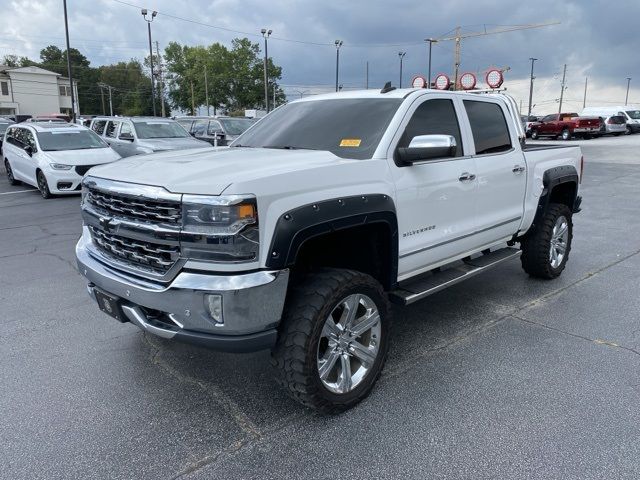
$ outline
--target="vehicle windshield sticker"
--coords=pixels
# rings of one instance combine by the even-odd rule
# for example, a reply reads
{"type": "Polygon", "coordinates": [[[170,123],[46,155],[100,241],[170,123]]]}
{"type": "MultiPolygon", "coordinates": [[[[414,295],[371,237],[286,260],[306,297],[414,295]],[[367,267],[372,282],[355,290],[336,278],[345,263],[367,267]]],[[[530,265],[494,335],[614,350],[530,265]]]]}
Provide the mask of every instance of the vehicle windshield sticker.
{"type": "Polygon", "coordinates": [[[346,138],[348,139],[342,139],[340,143],[340,147],[359,147],[361,143],[361,139],[350,139],[346,138]]]}

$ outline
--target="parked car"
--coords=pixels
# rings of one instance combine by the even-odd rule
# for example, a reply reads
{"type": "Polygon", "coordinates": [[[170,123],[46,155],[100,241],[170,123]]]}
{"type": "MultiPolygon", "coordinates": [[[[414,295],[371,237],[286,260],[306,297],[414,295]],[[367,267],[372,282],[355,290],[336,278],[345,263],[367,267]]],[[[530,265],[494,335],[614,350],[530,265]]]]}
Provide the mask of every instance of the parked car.
{"type": "Polygon", "coordinates": [[[540,119],[536,116],[530,116],[522,115],[521,118],[526,137],[529,138],[531,135],[531,127],[534,123],[538,121],[540,119]]]}
{"type": "Polygon", "coordinates": [[[256,119],[241,117],[177,117],[176,121],[181,124],[184,128],[196,138],[206,141],[215,146],[221,146],[228,145],[257,121],[256,119]]]}
{"type": "Polygon", "coordinates": [[[338,412],[354,406],[370,392],[385,363],[390,333],[389,300],[404,306],[521,255],[522,267],[531,276],[552,280],[563,272],[571,249],[573,213],[579,211],[582,158],[579,146],[527,146],[515,101],[508,95],[419,89],[394,89],[389,86],[377,93],[370,90],[329,94],[284,104],[257,123],[228,148],[155,154],[148,169],[132,158],[98,168],[83,179],[83,234],[75,249],[79,270],[87,279],[89,292],[101,310],[121,322],[131,322],[150,334],[220,350],[240,352],[271,348],[276,377],[294,399],[321,412],[338,412]]]}
{"type": "Polygon", "coordinates": [[[2,154],[2,150],[3,138],[7,128],[11,125],[15,123],[14,121],[10,120],[7,118],[0,118],[0,154],[2,154]]]}
{"type": "Polygon", "coordinates": [[[3,155],[5,168],[8,180],[13,185],[23,182],[38,188],[43,198],[49,198],[53,195],[80,193],[82,176],[94,166],[112,162],[119,159],[119,155],[94,133],[83,127],[66,123],[61,124],[53,123],[26,123],[10,126],[5,133],[3,155]]]}
{"type": "Polygon", "coordinates": [[[211,147],[208,143],[194,138],[177,122],[171,119],[152,117],[97,117],[91,120],[90,129],[100,136],[115,150],[123,157],[127,157],[140,154],[173,150],[179,150],[196,148],[211,147]]]}
{"type": "Polygon", "coordinates": [[[627,129],[626,118],[620,115],[614,115],[612,116],[604,117],[600,117],[601,123],[600,135],[611,135],[618,136],[626,133],[627,129]]]}
{"type": "Polygon", "coordinates": [[[535,140],[540,137],[547,137],[560,138],[563,140],[569,140],[575,136],[580,136],[583,138],[588,139],[600,132],[601,124],[599,117],[579,117],[577,113],[562,113],[547,115],[531,125],[531,138],[535,140]]]}
{"type": "Polygon", "coordinates": [[[606,107],[588,107],[583,109],[582,116],[593,116],[595,115],[603,117],[616,116],[621,116],[625,118],[626,126],[626,134],[636,133],[640,131],[640,110],[634,109],[628,106],[608,106],[606,107]]]}

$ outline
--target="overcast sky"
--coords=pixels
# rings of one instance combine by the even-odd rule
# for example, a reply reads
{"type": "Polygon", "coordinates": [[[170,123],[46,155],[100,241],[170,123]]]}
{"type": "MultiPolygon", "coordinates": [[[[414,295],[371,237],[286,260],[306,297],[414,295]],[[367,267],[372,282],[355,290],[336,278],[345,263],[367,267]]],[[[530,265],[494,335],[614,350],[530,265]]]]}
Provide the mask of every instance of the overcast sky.
{"type": "MultiPolygon", "coordinates": [[[[140,13],[140,6],[160,12],[152,24],[154,41],[160,41],[161,48],[171,41],[192,45],[220,42],[228,45],[233,37],[246,36],[261,43],[260,29],[264,26],[273,30],[268,53],[283,69],[282,83],[289,96],[333,89],[335,78],[335,38],[345,41],[340,53],[340,82],[346,88],[365,87],[365,64],[369,61],[369,86],[381,86],[390,79],[396,86],[399,79],[398,51],[405,51],[403,81],[406,86],[414,74],[427,74],[427,48],[423,38],[449,36],[456,26],[462,26],[463,33],[501,28],[508,26],[560,21],[560,25],[462,40],[461,71],[483,72],[493,66],[512,68],[505,75],[507,89],[527,108],[530,64],[529,57],[536,57],[533,108],[539,115],[557,110],[563,64],[567,64],[566,110],[581,110],[585,77],[590,77],[586,105],[624,104],[627,77],[632,77],[629,103],[640,103],[640,74],[638,26],[640,18],[640,1],[632,0],[557,0],[511,1],[505,0],[391,1],[353,0],[349,1],[223,0],[127,0],[128,5],[116,0],[68,0],[71,44],[87,56],[94,66],[146,55],[147,39],[146,25],[140,13]],[[178,19],[171,16],[220,27],[214,28],[178,19]]],[[[37,60],[40,49],[51,43],[64,47],[63,0],[2,0],[2,31],[0,35],[0,57],[9,54],[25,55],[37,60]]],[[[441,42],[433,46],[433,73],[453,71],[453,42],[441,42]]]]}

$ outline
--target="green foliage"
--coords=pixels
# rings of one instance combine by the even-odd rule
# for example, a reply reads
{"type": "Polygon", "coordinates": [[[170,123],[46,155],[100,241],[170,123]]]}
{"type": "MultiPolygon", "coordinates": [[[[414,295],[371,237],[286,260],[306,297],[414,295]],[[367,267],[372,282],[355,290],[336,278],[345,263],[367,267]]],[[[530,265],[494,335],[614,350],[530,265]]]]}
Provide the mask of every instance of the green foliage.
{"type": "MultiPolygon", "coordinates": [[[[209,104],[217,109],[223,108],[229,111],[235,111],[247,108],[264,108],[264,92],[263,63],[259,45],[245,38],[233,40],[231,50],[218,42],[207,46],[184,46],[172,41],[165,50],[165,59],[168,73],[166,82],[170,85],[169,100],[173,108],[189,111],[194,107],[206,105],[205,72],[206,69],[209,104]]],[[[274,85],[276,89],[276,100],[279,104],[285,101],[284,93],[277,83],[283,71],[269,59],[268,68],[270,101],[272,101],[274,85]]]]}

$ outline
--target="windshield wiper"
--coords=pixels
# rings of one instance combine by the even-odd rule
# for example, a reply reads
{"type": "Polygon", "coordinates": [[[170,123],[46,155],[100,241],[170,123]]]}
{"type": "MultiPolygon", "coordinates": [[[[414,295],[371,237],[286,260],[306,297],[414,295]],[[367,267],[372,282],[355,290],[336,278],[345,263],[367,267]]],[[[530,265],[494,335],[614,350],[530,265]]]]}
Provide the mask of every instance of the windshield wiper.
{"type": "Polygon", "coordinates": [[[288,145],[279,146],[277,145],[273,145],[271,146],[265,146],[262,148],[275,149],[296,150],[319,150],[317,149],[306,147],[299,147],[288,145]]]}

